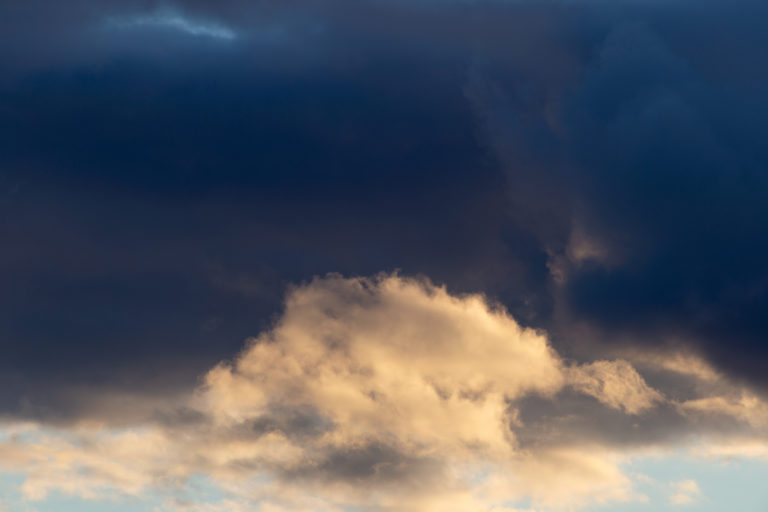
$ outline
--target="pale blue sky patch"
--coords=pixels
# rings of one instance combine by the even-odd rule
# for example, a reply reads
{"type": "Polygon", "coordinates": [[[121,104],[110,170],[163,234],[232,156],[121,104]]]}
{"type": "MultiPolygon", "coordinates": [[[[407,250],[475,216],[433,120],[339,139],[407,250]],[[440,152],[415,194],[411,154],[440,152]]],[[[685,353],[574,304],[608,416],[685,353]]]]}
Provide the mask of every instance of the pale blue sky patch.
{"type": "Polygon", "coordinates": [[[654,512],[660,510],[687,512],[720,512],[728,510],[743,512],[765,512],[768,508],[768,489],[764,484],[768,479],[768,460],[741,458],[729,460],[690,456],[682,449],[666,456],[637,458],[623,469],[633,481],[635,489],[639,494],[647,497],[648,501],[634,501],[626,504],[612,503],[596,508],[589,508],[590,512],[654,512]],[[674,498],[689,495],[689,500],[674,498]]]}
{"type": "MultiPolygon", "coordinates": [[[[635,492],[649,499],[626,502],[609,502],[602,506],[590,506],[583,509],[592,512],[648,512],[661,510],[687,512],[720,512],[724,510],[737,510],[741,512],[765,512],[768,508],[768,491],[764,484],[768,476],[768,461],[757,459],[722,460],[691,457],[682,450],[665,456],[636,458],[624,468],[634,483],[635,492]],[[694,493],[690,502],[683,504],[671,503],[670,498],[682,488],[677,484],[694,481],[700,490],[700,494],[694,493]]],[[[9,512],[85,512],[107,510],[118,512],[151,512],[171,510],[175,504],[201,505],[206,504],[215,510],[226,509],[227,503],[232,503],[209,478],[199,475],[192,477],[183,488],[174,492],[158,494],[150,491],[141,496],[122,496],[109,500],[89,500],[54,492],[44,500],[31,502],[24,499],[18,490],[24,479],[18,475],[5,475],[0,480],[0,493],[9,512]]],[[[530,501],[507,503],[525,511],[531,506],[530,501]]]]}

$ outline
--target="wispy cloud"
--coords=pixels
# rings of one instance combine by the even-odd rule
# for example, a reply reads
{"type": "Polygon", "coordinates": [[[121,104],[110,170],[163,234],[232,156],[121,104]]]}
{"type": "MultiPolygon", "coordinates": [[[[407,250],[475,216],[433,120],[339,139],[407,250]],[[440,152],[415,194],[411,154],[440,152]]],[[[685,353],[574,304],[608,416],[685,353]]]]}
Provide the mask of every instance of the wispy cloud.
{"type": "Polygon", "coordinates": [[[124,29],[155,28],[174,30],[191,36],[206,37],[222,40],[234,40],[238,34],[231,28],[223,24],[207,20],[192,19],[177,12],[169,11],[164,11],[151,14],[144,14],[125,17],[112,17],[107,19],[106,24],[109,28],[124,29]]]}
{"type": "Polygon", "coordinates": [[[690,505],[694,503],[701,493],[700,489],[696,481],[689,479],[681,481],[672,484],[673,494],[669,497],[669,502],[674,505],[690,505]]]}

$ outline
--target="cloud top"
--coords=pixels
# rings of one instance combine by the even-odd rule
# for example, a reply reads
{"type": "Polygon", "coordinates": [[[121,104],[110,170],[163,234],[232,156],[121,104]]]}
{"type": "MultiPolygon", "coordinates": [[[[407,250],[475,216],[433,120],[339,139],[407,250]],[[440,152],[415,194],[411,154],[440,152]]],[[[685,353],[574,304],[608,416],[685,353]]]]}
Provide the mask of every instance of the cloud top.
{"type": "Polygon", "coordinates": [[[332,277],[294,291],[288,301],[285,315],[273,330],[251,341],[249,348],[231,365],[222,365],[207,374],[205,400],[220,421],[230,422],[261,416],[275,403],[287,407],[312,406],[327,415],[326,420],[336,425],[333,435],[343,443],[358,443],[366,439],[381,442],[392,435],[411,451],[419,446],[480,446],[500,450],[508,444],[505,435],[505,401],[533,392],[551,394],[563,385],[562,365],[542,334],[521,327],[504,312],[491,310],[481,296],[451,297],[443,288],[396,277],[373,279],[347,279],[332,277]]]}

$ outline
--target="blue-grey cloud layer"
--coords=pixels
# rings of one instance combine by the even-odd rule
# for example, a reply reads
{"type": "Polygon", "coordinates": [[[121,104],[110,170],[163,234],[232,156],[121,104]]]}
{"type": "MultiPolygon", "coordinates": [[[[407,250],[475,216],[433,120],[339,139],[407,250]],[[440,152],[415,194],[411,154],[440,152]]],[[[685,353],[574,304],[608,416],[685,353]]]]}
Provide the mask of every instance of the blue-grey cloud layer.
{"type": "Polygon", "coordinates": [[[591,337],[642,344],[673,338],[690,342],[724,370],[764,387],[760,361],[767,353],[768,247],[764,239],[768,120],[765,7],[759,2],[484,2],[371,2],[179,2],[172,6],[143,2],[75,2],[58,7],[37,2],[0,6],[0,205],[4,251],[0,255],[0,330],[4,410],[67,418],[85,413],[89,406],[71,387],[84,384],[119,390],[177,389],[219,359],[231,355],[278,311],[285,285],[331,271],[360,275],[395,269],[427,275],[459,291],[483,291],[504,302],[521,322],[549,329],[562,347],[577,346],[573,325],[588,326],[591,337]]]}

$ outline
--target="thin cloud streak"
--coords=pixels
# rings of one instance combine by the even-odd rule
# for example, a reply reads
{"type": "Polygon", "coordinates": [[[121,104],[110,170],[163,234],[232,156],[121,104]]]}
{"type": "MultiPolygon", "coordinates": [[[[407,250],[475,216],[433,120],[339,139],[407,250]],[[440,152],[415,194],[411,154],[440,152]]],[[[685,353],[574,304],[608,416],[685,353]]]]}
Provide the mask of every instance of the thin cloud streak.
{"type": "Polygon", "coordinates": [[[197,36],[229,41],[236,39],[238,35],[233,29],[218,23],[194,20],[185,17],[180,14],[170,13],[159,13],[150,15],[139,15],[130,17],[110,18],[106,21],[106,27],[113,29],[121,29],[125,30],[147,28],[155,28],[175,30],[191,36],[197,36]]]}

